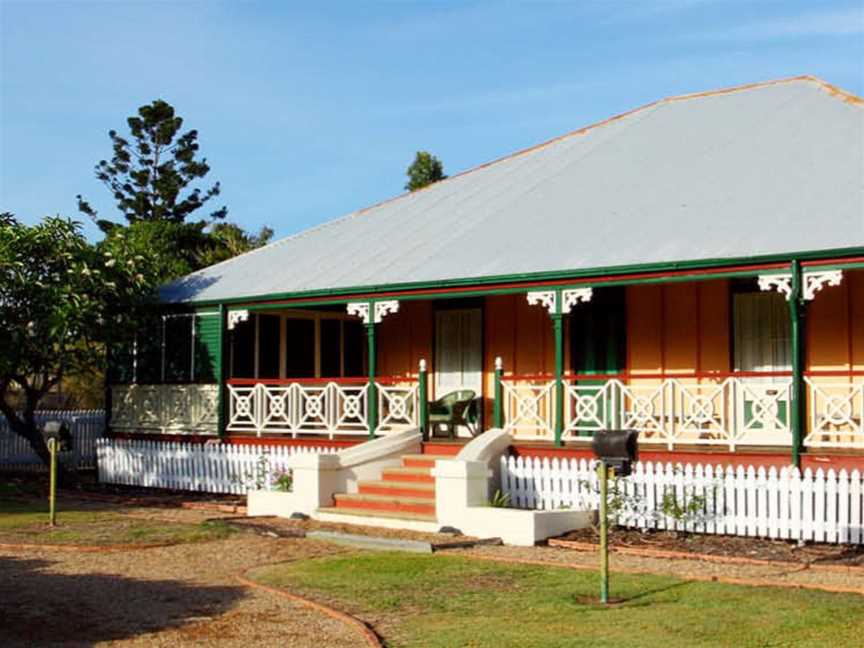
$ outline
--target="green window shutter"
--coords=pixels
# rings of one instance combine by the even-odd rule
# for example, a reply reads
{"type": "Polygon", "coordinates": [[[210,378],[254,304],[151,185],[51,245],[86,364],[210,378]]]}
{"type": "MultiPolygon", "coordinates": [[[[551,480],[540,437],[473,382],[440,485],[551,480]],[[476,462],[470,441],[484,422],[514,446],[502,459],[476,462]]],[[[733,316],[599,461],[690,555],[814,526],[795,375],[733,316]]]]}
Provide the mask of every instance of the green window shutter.
{"type": "Polygon", "coordinates": [[[208,311],[196,314],[194,319],[195,333],[195,363],[193,381],[209,383],[216,382],[221,373],[222,325],[218,312],[208,311]]]}

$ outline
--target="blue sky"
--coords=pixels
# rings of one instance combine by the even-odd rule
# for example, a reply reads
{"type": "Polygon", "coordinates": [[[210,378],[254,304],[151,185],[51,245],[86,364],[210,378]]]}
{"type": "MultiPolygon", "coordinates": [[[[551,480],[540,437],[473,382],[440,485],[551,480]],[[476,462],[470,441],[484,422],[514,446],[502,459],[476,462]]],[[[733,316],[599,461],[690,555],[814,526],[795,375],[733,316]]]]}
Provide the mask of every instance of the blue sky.
{"type": "Polygon", "coordinates": [[[125,119],[142,104],[161,97],[173,104],[190,128],[199,129],[202,151],[212,166],[211,179],[221,181],[230,219],[252,229],[267,224],[281,237],[402,192],[405,169],[419,148],[440,156],[449,175],[665,96],[810,73],[864,96],[864,2],[688,0],[581,2],[114,2],[0,1],[0,208],[30,222],[55,213],[77,217],[75,195],[82,192],[105,217],[113,217],[110,196],[92,175],[95,162],[111,155],[107,130],[125,128],[125,119]]]}

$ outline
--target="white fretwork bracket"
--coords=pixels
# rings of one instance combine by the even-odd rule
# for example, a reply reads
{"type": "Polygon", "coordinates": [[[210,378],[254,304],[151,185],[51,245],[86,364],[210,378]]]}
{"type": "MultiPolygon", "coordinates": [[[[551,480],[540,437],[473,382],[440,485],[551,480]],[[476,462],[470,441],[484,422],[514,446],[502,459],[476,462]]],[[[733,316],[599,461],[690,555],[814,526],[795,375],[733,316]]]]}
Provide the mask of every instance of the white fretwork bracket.
{"type": "Polygon", "coordinates": [[[368,324],[370,320],[369,315],[369,302],[352,302],[347,304],[347,314],[352,315],[359,316],[362,320],[364,324],[368,324]]]}
{"type": "Polygon", "coordinates": [[[233,330],[238,323],[248,321],[249,317],[249,310],[233,310],[228,312],[227,317],[227,330],[233,330]]]}
{"type": "Polygon", "coordinates": [[[758,275],[758,285],[761,291],[767,291],[775,290],[783,295],[787,301],[791,299],[792,285],[792,273],[782,273],[780,274],[758,275]]]}
{"type": "Polygon", "coordinates": [[[593,295],[593,289],[589,287],[585,288],[567,289],[562,291],[562,313],[569,313],[573,307],[580,303],[589,302],[593,295]]]}
{"type": "Polygon", "coordinates": [[[838,270],[818,271],[804,272],[803,277],[803,298],[808,301],[813,299],[816,293],[826,286],[839,286],[842,280],[842,270],[838,270]]]}
{"type": "Polygon", "coordinates": [[[534,305],[539,304],[544,307],[547,308],[550,314],[556,314],[557,305],[556,292],[552,290],[549,291],[536,291],[527,293],[527,300],[530,305],[534,305]]]}
{"type": "MultiPolygon", "coordinates": [[[[388,300],[388,301],[373,302],[372,321],[377,324],[381,322],[386,315],[399,312],[399,304],[398,300],[388,300]]],[[[349,315],[355,315],[360,317],[365,325],[370,323],[370,302],[352,302],[347,304],[347,311],[349,315]]]]}
{"type": "Polygon", "coordinates": [[[388,301],[374,302],[374,323],[380,323],[385,316],[389,314],[396,314],[399,310],[399,302],[396,300],[392,300],[388,301]]]}
{"type": "MultiPolygon", "coordinates": [[[[839,286],[842,280],[842,270],[815,271],[804,271],[802,278],[803,287],[802,301],[812,301],[817,293],[826,286],[839,286]]],[[[785,296],[787,301],[791,298],[792,286],[792,273],[782,273],[780,274],[762,275],[758,276],[758,285],[762,291],[776,290],[785,296]]]]}

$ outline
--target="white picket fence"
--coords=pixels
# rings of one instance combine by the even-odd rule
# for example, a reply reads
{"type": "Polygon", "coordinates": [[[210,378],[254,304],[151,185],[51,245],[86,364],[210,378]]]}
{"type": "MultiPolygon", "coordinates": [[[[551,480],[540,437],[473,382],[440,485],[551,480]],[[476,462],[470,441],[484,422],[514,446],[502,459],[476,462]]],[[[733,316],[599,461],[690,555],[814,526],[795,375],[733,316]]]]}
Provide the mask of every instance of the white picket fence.
{"type": "MultiPolygon", "coordinates": [[[[73,439],[73,450],[59,453],[60,461],[69,466],[80,468],[94,468],[96,464],[96,442],[105,435],[105,410],[41,410],[36,413],[36,424],[41,427],[46,421],[59,420],[68,423],[73,439]]],[[[45,467],[28,442],[10,429],[4,416],[0,415],[0,469],[25,470],[41,470],[45,467]]]]}
{"type": "MultiPolygon", "coordinates": [[[[863,471],[805,470],[802,475],[796,468],[726,467],[639,462],[630,477],[618,479],[610,488],[611,497],[617,497],[621,503],[616,523],[629,527],[847,544],[864,544],[864,475],[863,471]],[[674,507],[688,512],[684,516],[671,514],[674,507]]],[[[511,457],[501,458],[501,491],[509,495],[511,507],[531,509],[594,509],[599,501],[597,471],[592,460],[511,457]]]]}
{"type": "Polygon", "coordinates": [[[99,481],[104,483],[218,493],[244,494],[252,488],[270,488],[278,473],[287,470],[288,458],[299,453],[332,453],[338,450],[334,447],[309,447],[266,445],[240,445],[213,443],[163,442],[158,441],[107,439],[97,441],[99,481]]]}

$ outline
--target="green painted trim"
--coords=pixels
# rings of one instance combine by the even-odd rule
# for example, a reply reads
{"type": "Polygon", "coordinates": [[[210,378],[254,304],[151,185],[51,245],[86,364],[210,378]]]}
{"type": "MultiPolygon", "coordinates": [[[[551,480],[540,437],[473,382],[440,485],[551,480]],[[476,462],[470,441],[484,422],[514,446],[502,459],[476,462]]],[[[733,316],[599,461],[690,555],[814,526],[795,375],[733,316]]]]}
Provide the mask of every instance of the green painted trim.
{"type": "Polygon", "coordinates": [[[556,298],[557,312],[552,315],[555,350],[555,373],[554,377],[555,383],[554,420],[554,441],[556,448],[564,445],[562,440],[564,425],[564,406],[563,398],[564,394],[563,379],[563,321],[564,315],[560,312],[561,306],[561,293],[559,290],[556,298]]]}
{"type": "Polygon", "coordinates": [[[502,430],[504,426],[503,413],[503,392],[502,381],[503,369],[498,363],[496,358],[496,365],[494,373],[494,392],[493,421],[494,427],[502,430]]]}
{"type": "Polygon", "coordinates": [[[217,380],[217,432],[221,439],[227,435],[226,424],[227,419],[225,394],[226,390],[225,378],[227,362],[225,362],[226,346],[225,332],[226,328],[226,309],[223,304],[219,304],[219,325],[218,342],[219,354],[217,360],[217,366],[214,368],[217,380]]]}
{"type": "Polygon", "coordinates": [[[428,440],[430,437],[428,411],[428,392],[427,371],[424,363],[420,368],[418,375],[419,421],[422,437],[424,440],[428,440]]]}
{"type": "Polygon", "coordinates": [[[803,357],[804,351],[803,320],[806,307],[802,292],[802,271],[800,262],[796,260],[791,263],[791,291],[788,302],[791,326],[791,343],[792,377],[790,400],[790,423],[792,435],[792,454],[791,458],[793,466],[800,467],[804,408],[802,402],[804,381],[803,376],[803,357]]]}
{"type": "MultiPolygon", "coordinates": [[[[668,277],[661,277],[590,282],[561,286],[561,290],[572,288],[637,285],[646,284],[680,283],[738,277],[755,277],[766,272],[762,270],[755,270],[709,273],[668,277]]],[[[375,301],[394,299],[400,301],[419,301],[443,298],[465,298],[501,295],[524,294],[532,289],[522,286],[516,287],[481,289],[456,293],[443,291],[413,295],[412,294],[383,298],[375,301]]],[[[340,299],[325,299],[293,302],[289,304],[283,303],[245,304],[237,308],[252,312],[259,311],[313,308],[323,306],[342,305],[356,300],[347,297],[340,299]]]]}
{"type": "Polygon", "coordinates": [[[368,407],[367,411],[369,432],[369,437],[374,439],[378,424],[378,410],[377,391],[375,381],[376,375],[377,355],[375,329],[375,325],[373,321],[373,306],[370,302],[369,316],[370,322],[365,325],[367,339],[368,361],[368,375],[369,381],[368,385],[367,398],[368,407]]]}
{"type": "MultiPolygon", "coordinates": [[[[383,284],[278,293],[271,293],[218,300],[191,300],[187,302],[165,302],[174,307],[186,305],[248,304],[259,301],[272,300],[325,298],[338,295],[343,297],[331,303],[345,303],[350,295],[359,295],[389,292],[454,288],[513,282],[566,280],[571,279],[575,281],[584,280],[581,285],[590,285],[589,278],[607,277],[622,274],[710,269],[738,265],[754,265],[768,263],[787,263],[794,259],[801,261],[848,256],[864,256],[864,247],[834,249],[777,254],[669,262],[596,267],[592,268],[496,275],[468,278],[392,284],[383,284]]],[[[477,295],[494,293],[478,290],[477,295]]],[[[471,293],[460,293],[464,296],[471,296],[471,293]]],[[[428,299],[433,296],[417,297],[428,299]]],[[[628,284],[636,281],[624,281],[628,284]]],[[[859,267],[855,264],[848,267],[859,267]]]]}
{"type": "Polygon", "coordinates": [[[851,270],[864,268],[864,262],[856,262],[844,263],[840,262],[838,263],[834,263],[815,266],[806,266],[802,267],[802,271],[805,272],[829,270],[851,270]]]}

